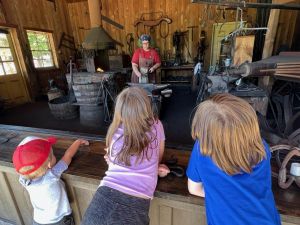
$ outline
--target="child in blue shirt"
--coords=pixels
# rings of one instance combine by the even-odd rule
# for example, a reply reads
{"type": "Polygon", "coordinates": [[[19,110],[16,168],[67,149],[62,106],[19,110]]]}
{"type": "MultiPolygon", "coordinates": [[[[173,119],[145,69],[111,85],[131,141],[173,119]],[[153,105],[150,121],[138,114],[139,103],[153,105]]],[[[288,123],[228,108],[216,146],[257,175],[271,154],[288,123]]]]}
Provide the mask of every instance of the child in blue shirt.
{"type": "Polygon", "coordinates": [[[208,224],[217,225],[224,225],[228,224],[233,225],[268,225],[281,224],[280,217],[276,208],[271,186],[271,172],[270,161],[271,155],[269,147],[261,138],[256,114],[253,108],[245,101],[239,98],[229,94],[219,94],[214,96],[210,99],[201,103],[198,107],[193,120],[192,127],[192,137],[196,140],[191,155],[187,171],[188,181],[188,188],[190,193],[201,197],[205,197],[206,215],[208,224]]]}

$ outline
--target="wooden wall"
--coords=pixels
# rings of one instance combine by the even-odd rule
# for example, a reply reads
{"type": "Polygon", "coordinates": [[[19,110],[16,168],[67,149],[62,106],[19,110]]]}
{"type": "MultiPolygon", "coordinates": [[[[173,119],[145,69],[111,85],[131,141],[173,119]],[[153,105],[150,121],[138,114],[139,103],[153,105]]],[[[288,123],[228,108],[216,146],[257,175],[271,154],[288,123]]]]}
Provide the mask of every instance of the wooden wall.
{"type": "MultiPolygon", "coordinates": [[[[64,82],[64,77],[65,67],[64,63],[68,61],[70,55],[74,55],[74,51],[66,48],[63,48],[58,51],[58,45],[63,32],[74,37],[76,48],[80,48],[85,36],[90,28],[90,21],[87,0],[2,0],[0,2],[4,11],[0,14],[0,25],[10,24],[17,27],[18,37],[21,43],[21,48],[25,57],[26,71],[26,78],[30,88],[31,94],[33,97],[42,92],[46,91],[48,78],[54,78],[59,82],[64,82]],[[26,28],[49,31],[53,32],[54,41],[58,55],[59,69],[42,71],[34,69],[32,62],[25,30],[26,28]]],[[[157,12],[156,14],[144,15],[145,19],[156,19],[161,13],[174,21],[168,26],[164,22],[161,27],[157,26],[151,31],[147,26],[145,30],[140,25],[138,28],[138,33],[146,32],[151,34],[157,46],[160,50],[161,57],[165,57],[169,52],[174,58],[175,50],[172,43],[172,36],[175,31],[188,31],[185,37],[184,57],[187,61],[192,62],[197,53],[197,45],[202,30],[206,31],[207,35],[206,42],[207,47],[205,55],[205,65],[209,66],[210,50],[210,46],[212,31],[212,23],[234,22],[236,18],[235,10],[223,10],[223,8],[216,6],[209,6],[202,4],[191,3],[191,0],[101,0],[102,4],[102,14],[116,22],[124,26],[123,30],[117,28],[103,21],[103,25],[105,29],[114,39],[123,45],[117,47],[117,53],[129,53],[128,49],[127,40],[128,34],[133,33],[135,40],[135,49],[137,46],[137,30],[133,25],[136,20],[140,18],[143,13],[150,13],[157,12]],[[196,26],[193,31],[193,36],[189,26],[196,26]],[[161,38],[160,32],[164,35],[169,34],[166,38],[161,38]]],[[[255,22],[256,14],[256,9],[246,9],[243,14],[244,21],[255,22]]],[[[289,30],[293,30],[297,25],[292,22],[289,26],[289,30]]],[[[279,40],[283,40],[287,36],[281,36],[279,40]]],[[[286,34],[290,32],[282,32],[282,34],[286,34]]],[[[289,18],[294,18],[291,14],[289,18]]],[[[285,27],[283,23],[281,26],[285,27]]]]}
{"type": "MultiPolygon", "coordinates": [[[[224,19],[223,17],[223,9],[216,6],[208,6],[201,4],[191,3],[191,0],[106,0],[102,0],[102,14],[107,17],[124,26],[123,31],[103,21],[103,26],[110,34],[114,39],[123,44],[123,46],[118,46],[118,53],[124,52],[128,54],[128,49],[126,37],[128,33],[134,33],[135,43],[135,49],[137,46],[137,30],[133,25],[136,20],[140,18],[143,13],[160,12],[172,19],[173,22],[167,27],[166,23],[162,23],[161,32],[164,35],[169,34],[165,40],[160,35],[160,27],[155,27],[151,32],[149,28],[144,29],[146,33],[150,33],[154,39],[162,57],[163,57],[170,51],[174,57],[175,50],[172,44],[172,36],[175,31],[189,31],[185,37],[184,58],[190,62],[197,55],[197,44],[199,41],[201,30],[205,30],[207,34],[206,42],[208,46],[205,59],[207,66],[209,61],[212,24],[217,22],[221,23],[235,21],[235,11],[229,10],[224,11],[224,19]],[[191,29],[188,29],[189,26],[195,26],[192,37],[191,29]],[[190,57],[187,49],[189,49],[190,57]]],[[[68,8],[74,37],[78,47],[83,41],[85,35],[90,27],[89,16],[87,1],[83,0],[75,0],[69,1],[68,8]]],[[[256,10],[247,9],[244,13],[244,18],[248,20],[255,20],[255,16],[256,10]]],[[[145,19],[155,18],[159,17],[159,13],[152,15],[145,15],[145,19]]],[[[144,27],[138,26],[138,33],[142,33],[144,27]]]]}
{"type": "Polygon", "coordinates": [[[64,0],[55,0],[54,2],[45,0],[2,0],[2,11],[5,16],[1,16],[1,25],[15,25],[17,28],[19,41],[20,41],[22,50],[25,56],[26,70],[24,74],[26,74],[26,79],[30,87],[31,96],[33,97],[37,96],[41,92],[45,93],[47,86],[47,82],[48,78],[54,78],[59,82],[63,80],[62,76],[64,76],[65,67],[64,62],[68,60],[70,55],[75,54],[72,50],[65,48],[58,49],[59,42],[62,34],[64,32],[72,35],[72,30],[70,24],[67,7],[67,2],[64,0]],[[26,29],[45,31],[53,32],[53,37],[58,59],[59,69],[49,70],[38,70],[34,69],[31,57],[29,45],[26,34],[26,29]]]}
{"type": "MultiPolygon", "coordinates": [[[[294,37],[295,32],[299,32],[300,28],[300,26],[295,24],[297,24],[297,20],[299,16],[299,12],[296,10],[280,10],[280,14],[278,24],[277,30],[277,34],[275,40],[273,51],[273,54],[277,54],[279,50],[280,49],[284,51],[288,50],[285,48],[291,49],[292,45],[293,45],[293,41],[299,42],[299,40],[296,40],[292,37],[294,37]]],[[[298,5],[300,1],[298,0],[298,5]]]]}

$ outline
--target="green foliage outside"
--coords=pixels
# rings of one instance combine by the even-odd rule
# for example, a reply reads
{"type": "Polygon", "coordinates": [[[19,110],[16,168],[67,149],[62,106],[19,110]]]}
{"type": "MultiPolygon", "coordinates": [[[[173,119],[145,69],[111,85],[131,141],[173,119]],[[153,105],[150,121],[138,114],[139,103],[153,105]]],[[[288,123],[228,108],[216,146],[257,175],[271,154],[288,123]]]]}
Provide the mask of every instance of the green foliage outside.
{"type": "Polygon", "coordinates": [[[53,62],[51,48],[49,41],[48,36],[46,33],[42,33],[27,31],[27,34],[32,54],[35,67],[51,67],[54,65],[53,62]]]}

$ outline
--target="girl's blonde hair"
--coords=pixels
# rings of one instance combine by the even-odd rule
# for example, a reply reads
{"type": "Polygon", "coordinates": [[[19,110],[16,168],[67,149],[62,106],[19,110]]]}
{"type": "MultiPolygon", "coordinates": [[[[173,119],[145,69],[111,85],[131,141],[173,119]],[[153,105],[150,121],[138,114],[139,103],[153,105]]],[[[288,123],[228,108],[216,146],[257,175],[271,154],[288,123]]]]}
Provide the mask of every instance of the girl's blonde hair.
{"type": "MultiPolygon", "coordinates": [[[[32,180],[33,179],[43,176],[49,168],[48,166],[50,161],[52,160],[53,154],[53,150],[51,150],[48,157],[42,165],[37,169],[31,173],[24,175],[25,174],[21,174],[24,178],[32,180]]],[[[32,169],[34,167],[32,166],[23,166],[19,171],[19,172],[24,173],[32,169]]]]}
{"type": "Polygon", "coordinates": [[[261,161],[266,155],[263,144],[255,111],[247,102],[242,99],[229,94],[218,94],[207,100],[201,103],[198,107],[192,123],[192,137],[199,140],[200,144],[201,152],[203,155],[211,157],[214,163],[226,173],[232,175],[242,172],[250,173],[253,167],[261,161]]]}
{"type": "Polygon", "coordinates": [[[130,159],[131,156],[136,156],[138,160],[143,160],[145,156],[149,160],[147,153],[148,146],[153,140],[153,135],[147,135],[148,132],[151,132],[151,128],[155,120],[152,109],[149,97],[147,95],[146,91],[138,87],[130,87],[123,90],[118,96],[116,102],[114,115],[113,120],[108,130],[106,138],[106,145],[108,148],[108,153],[112,152],[113,146],[111,146],[113,136],[118,128],[122,125],[124,130],[123,136],[118,139],[124,137],[124,142],[122,148],[117,154],[116,159],[118,162],[123,163],[127,166],[131,166],[130,159]]]}

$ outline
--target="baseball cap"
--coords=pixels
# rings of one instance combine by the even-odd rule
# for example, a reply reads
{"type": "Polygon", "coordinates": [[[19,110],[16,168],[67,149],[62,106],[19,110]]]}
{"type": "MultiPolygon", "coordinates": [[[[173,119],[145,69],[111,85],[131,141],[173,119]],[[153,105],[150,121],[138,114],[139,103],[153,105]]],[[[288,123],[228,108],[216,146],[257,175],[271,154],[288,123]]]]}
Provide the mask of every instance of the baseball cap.
{"type": "Polygon", "coordinates": [[[26,175],[31,173],[35,171],[40,168],[47,159],[50,153],[52,145],[56,143],[56,138],[52,137],[47,138],[45,139],[31,136],[24,139],[17,147],[14,152],[12,160],[14,165],[17,172],[23,175],[26,175]],[[24,172],[20,171],[23,167],[30,167],[30,169],[24,172]]]}
{"type": "Polygon", "coordinates": [[[148,41],[149,43],[151,39],[150,35],[144,34],[140,36],[140,40],[143,42],[144,41],[148,41]]]}

